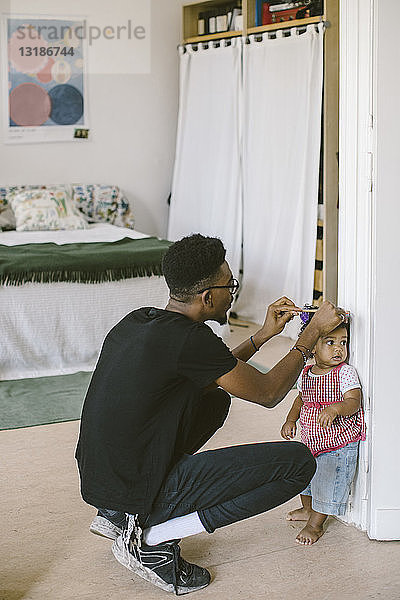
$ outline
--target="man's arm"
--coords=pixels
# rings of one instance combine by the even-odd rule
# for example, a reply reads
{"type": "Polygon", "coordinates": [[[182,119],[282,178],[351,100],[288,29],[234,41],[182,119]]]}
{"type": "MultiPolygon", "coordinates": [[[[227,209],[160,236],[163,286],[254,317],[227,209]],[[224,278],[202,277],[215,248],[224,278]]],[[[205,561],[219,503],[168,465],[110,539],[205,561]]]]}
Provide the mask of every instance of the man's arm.
{"type": "MultiPolygon", "coordinates": [[[[218,385],[234,396],[256,403],[269,408],[275,407],[286,395],[297,379],[304,365],[302,352],[298,350],[292,350],[268,372],[264,374],[241,360],[232,370],[216,380],[218,385]]],[[[324,302],[320,309],[316,312],[313,318],[297,340],[296,346],[300,346],[304,353],[309,354],[315,345],[319,337],[328,333],[342,322],[340,309],[336,309],[330,302],[324,302]]]]}
{"type": "MultiPolygon", "coordinates": [[[[236,358],[244,362],[247,362],[263,344],[277,334],[281,333],[287,323],[293,318],[293,314],[299,313],[301,309],[297,308],[292,301],[285,297],[283,297],[269,305],[263,326],[252,336],[253,342],[248,338],[237,347],[231,351],[236,358]]],[[[219,387],[215,381],[201,391],[204,394],[219,387]]]]}
{"type": "Polygon", "coordinates": [[[247,362],[262,345],[277,334],[281,333],[288,322],[292,319],[294,315],[299,313],[301,309],[297,308],[293,302],[285,296],[269,305],[263,326],[252,336],[253,342],[249,339],[242,342],[239,346],[232,350],[232,354],[241,361],[247,362]]]}

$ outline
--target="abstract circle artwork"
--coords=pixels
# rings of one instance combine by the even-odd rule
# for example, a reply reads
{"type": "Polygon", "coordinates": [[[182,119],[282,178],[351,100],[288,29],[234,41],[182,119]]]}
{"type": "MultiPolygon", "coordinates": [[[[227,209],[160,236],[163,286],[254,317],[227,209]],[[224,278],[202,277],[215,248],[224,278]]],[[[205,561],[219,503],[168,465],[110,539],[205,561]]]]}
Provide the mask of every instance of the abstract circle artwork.
{"type": "Polygon", "coordinates": [[[51,109],[51,102],[48,92],[41,87],[33,83],[24,83],[14,88],[11,92],[9,98],[9,105],[10,117],[14,123],[18,126],[26,127],[30,126],[39,126],[46,122],[49,117],[51,109]]]}
{"type": "Polygon", "coordinates": [[[58,85],[52,88],[49,93],[52,105],[50,117],[53,121],[59,125],[71,125],[77,123],[83,114],[83,97],[79,90],[68,84],[58,85]]]}
{"type": "Polygon", "coordinates": [[[3,40],[7,43],[7,70],[8,104],[6,140],[14,143],[54,141],[71,141],[76,139],[75,128],[87,130],[85,70],[85,47],[82,36],[77,34],[83,30],[85,22],[78,18],[67,18],[47,16],[29,18],[31,17],[6,16],[7,37],[3,40]]]}
{"type": "Polygon", "coordinates": [[[70,65],[67,61],[63,60],[58,60],[54,62],[51,71],[52,77],[54,81],[60,84],[64,84],[68,82],[71,78],[72,70],[70,65]]]}
{"type": "Polygon", "coordinates": [[[43,69],[37,73],[37,78],[40,82],[45,83],[49,83],[53,79],[52,72],[52,68],[54,64],[54,60],[50,58],[43,69]]]}
{"type": "Polygon", "coordinates": [[[37,73],[45,66],[48,59],[46,55],[40,55],[40,48],[48,48],[48,42],[42,38],[36,29],[25,23],[22,25],[27,28],[28,34],[21,39],[20,31],[18,30],[10,35],[8,43],[8,57],[11,64],[15,70],[25,74],[37,73]]]}

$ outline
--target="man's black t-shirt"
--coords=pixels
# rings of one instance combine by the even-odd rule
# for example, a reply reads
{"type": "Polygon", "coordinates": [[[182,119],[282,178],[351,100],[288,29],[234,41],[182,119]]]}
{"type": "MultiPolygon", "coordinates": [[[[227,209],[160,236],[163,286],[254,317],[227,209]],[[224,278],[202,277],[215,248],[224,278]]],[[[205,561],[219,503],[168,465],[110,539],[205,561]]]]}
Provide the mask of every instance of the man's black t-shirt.
{"type": "Polygon", "coordinates": [[[110,331],[106,338],[86,396],[82,415],[80,435],[76,453],[81,479],[81,489],[84,500],[97,507],[144,514],[148,513],[166,475],[183,454],[187,437],[202,399],[202,389],[235,367],[237,360],[218,336],[205,323],[195,322],[179,313],[153,308],[142,308],[129,314],[110,331]]]}

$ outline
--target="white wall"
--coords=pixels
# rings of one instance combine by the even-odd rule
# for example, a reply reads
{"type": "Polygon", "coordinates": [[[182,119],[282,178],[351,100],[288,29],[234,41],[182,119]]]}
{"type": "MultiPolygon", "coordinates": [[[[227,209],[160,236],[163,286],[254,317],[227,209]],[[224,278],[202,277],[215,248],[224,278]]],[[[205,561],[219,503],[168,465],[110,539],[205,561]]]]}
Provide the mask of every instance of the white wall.
{"type": "MultiPolygon", "coordinates": [[[[177,46],[181,39],[181,0],[147,0],[151,5],[151,28],[149,33],[151,46],[151,65],[147,73],[109,74],[88,74],[88,96],[91,142],[30,144],[10,146],[0,142],[0,184],[85,182],[112,183],[121,187],[133,205],[136,218],[136,228],[151,234],[166,236],[168,208],[166,201],[170,191],[174,158],[178,102],[178,65],[177,46]]],[[[72,0],[67,4],[52,0],[18,0],[10,2],[0,0],[0,12],[39,15],[87,15],[95,21],[103,12],[119,10],[118,18],[124,23],[129,18],[136,18],[128,4],[134,0],[97,1],[94,15],[91,0],[72,0]]],[[[4,94],[0,95],[0,104],[5,101],[4,94]]]]}
{"type": "Polygon", "coordinates": [[[397,23],[394,17],[398,10],[398,0],[374,0],[375,20],[375,57],[374,61],[375,81],[375,209],[374,270],[375,274],[373,323],[374,327],[374,349],[372,403],[372,437],[370,503],[370,536],[379,539],[400,539],[400,487],[399,466],[400,444],[399,426],[400,420],[399,384],[399,358],[400,320],[396,306],[400,295],[400,250],[399,229],[400,215],[399,192],[400,138],[400,49],[397,23]]]}
{"type": "Polygon", "coordinates": [[[398,341],[400,337],[400,320],[397,314],[396,304],[400,295],[400,256],[399,233],[400,209],[398,189],[400,122],[399,102],[400,96],[400,52],[395,18],[398,0],[341,0],[340,163],[339,244],[339,303],[353,312],[352,329],[352,359],[361,377],[368,425],[367,442],[361,444],[360,462],[356,486],[347,520],[366,530],[373,540],[400,540],[400,489],[399,466],[400,437],[398,431],[400,419],[400,404],[398,398],[398,341]]]}
{"type": "Polygon", "coordinates": [[[363,387],[363,404],[366,418],[368,441],[360,443],[359,467],[345,519],[366,531],[368,526],[369,446],[372,440],[369,399],[371,395],[371,363],[372,357],[371,330],[372,268],[372,197],[368,169],[368,153],[372,151],[369,117],[372,111],[371,94],[372,89],[371,62],[372,27],[370,6],[371,0],[340,0],[340,61],[339,184],[338,295],[338,304],[351,311],[351,352],[350,361],[357,369],[363,387]]]}

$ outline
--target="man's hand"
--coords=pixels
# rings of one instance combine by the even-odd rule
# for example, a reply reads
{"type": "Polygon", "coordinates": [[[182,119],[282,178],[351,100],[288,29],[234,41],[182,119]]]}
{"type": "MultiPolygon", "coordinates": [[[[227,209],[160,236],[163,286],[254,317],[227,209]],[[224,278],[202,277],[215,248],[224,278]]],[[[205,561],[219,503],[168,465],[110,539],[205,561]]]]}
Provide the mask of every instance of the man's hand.
{"type": "Polygon", "coordinates": [[[262,334],[268,339],[282,332],[288,322],[292,320],[294,316],[300,313],[301,309],[295,306],[295,305],[291,300],[284,296],[271,304],[268,308],[265,320],[261,330],[262,334]]]}
{"type": "Polygon", "coordinates": [[[284,439],[289,440],[295,437],[297,429],[296,422],[294,421],[289,421],[287,420],[283,425],[281,429],[281,435],[284,439]]]}
{"type": "Polygon", "coordinates": [[[309,324],[318,329],[320,337],[326,335],[341,324],[345,322],[347,317],[342,308],[337,308],[331,303],[328,301],[324,301],[314,316],[309,324]]]}
{"type": "Polygon", "coordinates": [[[334,420],[338,415],[338,411],[335,405],[331,405],[324,408],[319,414],[317,420],[318,424],[323,428],[330,428],[334,420]]]}

